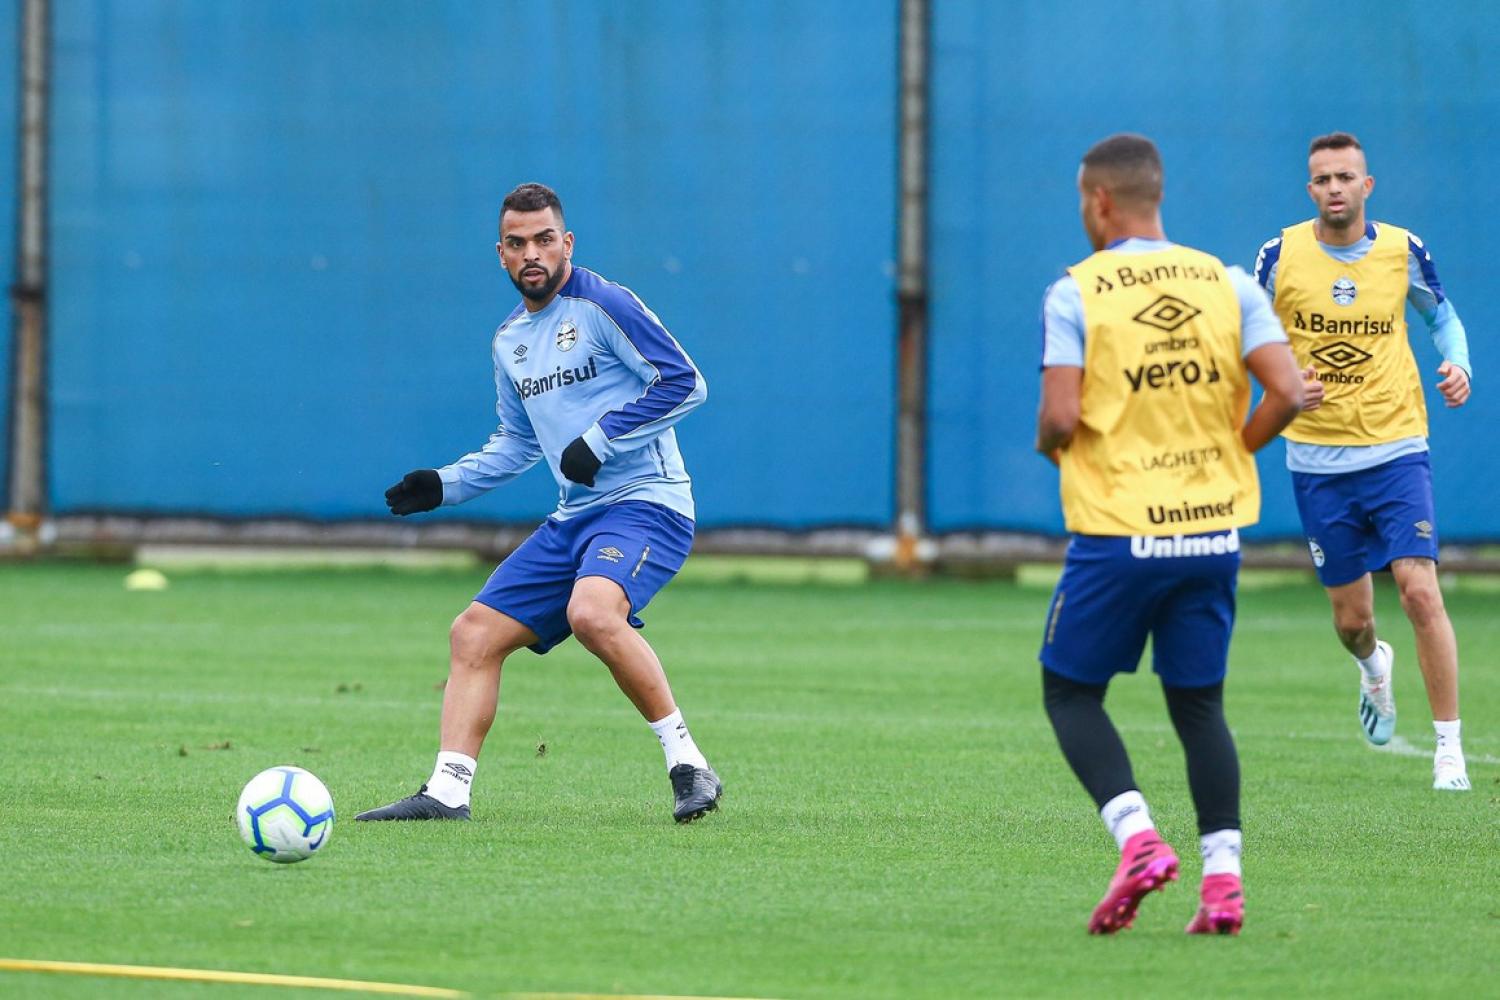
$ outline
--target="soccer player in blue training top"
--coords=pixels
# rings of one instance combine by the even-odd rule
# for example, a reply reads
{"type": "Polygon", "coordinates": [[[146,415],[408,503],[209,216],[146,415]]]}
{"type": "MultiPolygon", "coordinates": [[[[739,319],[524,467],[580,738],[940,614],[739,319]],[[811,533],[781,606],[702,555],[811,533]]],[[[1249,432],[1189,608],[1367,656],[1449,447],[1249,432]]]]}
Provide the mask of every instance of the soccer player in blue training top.
{"type": "Polygon", "coordinates": [[[1374,186],[1360,142],[1348,133],[1334,132],[1311,141],[1307,190],[1317,208],[1317,218],[1290,227],[1260,248],[1255,277],[1272,297],[1300,363],[1314,365],[1327,391],[1327,405],[1296,420],[1284,433],[1296,500],[1314,566],[1331,602],[1336,633],[1360,669],[1359,719],[1367,739],[1378,746],[1390,741],[1397,716],[1392,693],[1393,649],[1376,635],[1371,571],[1389,567],[1415,634],[1417,656],[1435,726],[1434,789],[1463,791],[1471,788],[1460,741],[1457,644],[1437,580],[1438,544],[1427,442],[1427,417],[1420,375],[1406,334],[1405,307],[1408,302],[1421,314],[1441,355],[1437,387],[1449,409],[1461,406],[1469,399],[1471,370],[1465,331],[1438,278],[1431,255],[1420,238],[1396,226],[1366,220],[1365,203],[1374,186]]]}
{"type": "Polygon", "coordinates": [[[476,760],[496,712],[502,663],[523,646],[543,654],[572,635],[608,666],[620,688],[649,722],[664,748],[677,821],[689,822],[716,808],[722,785],[691,737],[656,654],[635,630],[643,626],[637,615],[684,564],[694,535],[694,503],[673,426],[706,398],[706,385],[697,367],[659,320],[631,291],[571,262],[575,242],[555,192],[531,182],[508,193],[501,208],[499,258],[523,300],[494,334],[492,345],[500,425],[483,448],[443,468],[412,471],[385,493],[392,513],[403,516],[463,502],[509,481],[544,458],[561,488],[558,509],[500,565],[450,630],[451,663],[443,701],[440,750],[432,776],[415,795],[356,816],[360,820],[467,819],[476,760]]]}
{"type": "Polygon", "coordinates": [[[1149,634],[1170,718],[1185,752],[1204,865],[1200,907],[1186,928],[1189,933],[1238,933],[1243,921],[1238,759],[1222,704],[1239,562],[1238,528],[1258,520],[1260,496],[1252,453],[1270,441],[1300,412],[1307,391],[1280,325],[1251,277],[1209,255],[1166,240],[1160,214],[1163,174],[1157,147],[1143,136],[1122,134],[1100,141],[1084,155],[1078,178],[1082,223],[1095,252],[1048,289],[1043,305],[1044,349],[1037,449],[1060,465],[1062,506],[1071,541],[1047,619],[1040,656],[1045,707],[1065,758],[1096,804],[1122,855],[1114,877],[1088,923],[1091,933],[1113,933],[1131,925],[1142,897],[1178,877],[1178,857],[1156,832],[1124,746],[1102,703],[1114,674],[1136,670],[1149,634]],[[1262,400],[1250,414],[1250,373],[1264,388],[1262,400]]]}

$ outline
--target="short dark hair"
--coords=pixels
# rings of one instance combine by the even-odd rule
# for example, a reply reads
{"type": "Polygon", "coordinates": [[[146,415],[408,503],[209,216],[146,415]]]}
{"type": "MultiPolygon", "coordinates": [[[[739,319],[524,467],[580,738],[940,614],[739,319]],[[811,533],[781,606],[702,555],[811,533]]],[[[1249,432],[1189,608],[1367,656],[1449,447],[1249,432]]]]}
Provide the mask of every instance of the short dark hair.
{"type": "Polygon", "coordinates": [[[550,208],[555,211],[561,224],[564,218],[563,210],[559,197],[552,189],[541,183],[527,182],[519,185],[504,197],[500,215],[502,220],[506,211],[531,212],[550,208]]]}
{"type": "Polygon", "coordinates": [[[1143,135],[1121,132],[1097,143],[1086,152],[1081,162],[1086,172],[1101,172],[1109,176],[1102,184],[1114,195],[1123,200],[1158,203],[1162,200],[1164,172],[1160,155],[1154,143],[1143,135]]]}
{"type": "Polygon", "coordinates": [[[1311,141],[1308,152],[1309,156],[1321,150],[1330,149],[1334,150],[1352,148],[1363,152],[1363,148],[1357,137],[1350,133],[1340,131],[1337,131],[1318,136],[1311,141]]]}

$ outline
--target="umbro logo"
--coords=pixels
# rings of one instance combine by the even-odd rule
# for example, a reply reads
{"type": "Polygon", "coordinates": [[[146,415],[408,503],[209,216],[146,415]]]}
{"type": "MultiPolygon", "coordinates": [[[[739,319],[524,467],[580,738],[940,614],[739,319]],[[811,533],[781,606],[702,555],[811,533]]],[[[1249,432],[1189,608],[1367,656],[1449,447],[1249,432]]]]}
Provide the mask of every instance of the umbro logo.
{"type": "Polygon", "coordinates": [[[524,361],[527,353],[527,346],[523,344],[516,346],[514,353],[514,363],[519,364],[524,361]]]}
{"type": "Polygon", "coordinates": [[[1426,540],[1430,540],[1433,536],[1433,526],[1431,522],[1422,519],[1421,521],[1415,522],[1414,526],[1417,532],[1417,537],[1426,540]]]}
{"type": "Polygon", "coordinates": [[[615,563],[619,563],[624,558],[624,553],[617,548],[611,546],[600,549],[597,555],[597,558],[615,563]]]}
{"type": "Polygon", "coordinates": [[[444,764],[442,769],[448,773],[454,778],[466,784],[470,783],[473,772],[467,766],[457,762],[450,762],[444,764]]]}
{"type": "Polygon", "coordinates": [[[1179,298],[1169,295],[1161,295],[1148,306],[1132,317],[1132,320],[1165,332],[1171,333],[1200,314],[1200,309],[1179,298]]]}
{"type": "Polygon", "coordinates": [[[1337,341],[1322,346],[1311,352],[1312,358],[1333,369],[1340,370],[1364,363],[1370,360],[1373,355],[1346,341],[1337,341]]]}

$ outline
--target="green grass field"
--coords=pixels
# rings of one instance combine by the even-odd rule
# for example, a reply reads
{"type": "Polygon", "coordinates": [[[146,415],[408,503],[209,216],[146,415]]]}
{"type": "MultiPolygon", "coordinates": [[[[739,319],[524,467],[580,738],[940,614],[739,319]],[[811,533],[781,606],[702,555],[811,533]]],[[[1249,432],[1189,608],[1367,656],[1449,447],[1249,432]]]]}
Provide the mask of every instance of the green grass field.
{"type": "MultiPolygon", "coordinates": [[[[1006,583],[756,583],[681,579],[645,615],[695,735],[726,781],[724,808],[689,828],[672,824],[660,748],[601,666],[572,642],[545,658],[520,653],[506,669],[499,719],[479,765],[473,824],[355,825],[353,813],[412,791],[432,766],[449,622],[481,583],[485,570],[182,572],[164,593],[126,593],[122,567],[0,566],[0,855],[0,957],[268,972],[444,986],[492,997],[521,991],[801,998],[1065,996],[1473,996],[1495,989],[1500,920],[1500,626],[1493,595],[1459,590],[1448,597],[1465,655],[1464,714],[1474,793],[1442,795],[1429,790],[1431,735],[1409,631],[1388,588],[1378,608],[1397,653],[1400,753],[1370,751],[1355,727],[1355,671],[1335,645],[1321,591],[1305,582],[1244,591],[1227,701],[1245,772],[1247,927],[1241,939],[1190,939],[1181,932],[1196,901],[1196,839],[1180,752],[1150,674],[1119,680],[1110,701],[1161,829],[1184,857],[1184,881],[1147,900],[1135,929],[1112,939],[1089,938],[1084,924],[1114,865],[1115,849],[1057,751],[1041,708],[1034,654],[1049,591],[1006,583]],[[324,853],[300,866],[267,865],[242,847],[230,817],[241,784],[258,770],[281,762],[308,766],[332,788],[341,818],[324,853]]],[[[211,997],[336,996],[297,990],[0,973],[3,997],[211,997]]]]}

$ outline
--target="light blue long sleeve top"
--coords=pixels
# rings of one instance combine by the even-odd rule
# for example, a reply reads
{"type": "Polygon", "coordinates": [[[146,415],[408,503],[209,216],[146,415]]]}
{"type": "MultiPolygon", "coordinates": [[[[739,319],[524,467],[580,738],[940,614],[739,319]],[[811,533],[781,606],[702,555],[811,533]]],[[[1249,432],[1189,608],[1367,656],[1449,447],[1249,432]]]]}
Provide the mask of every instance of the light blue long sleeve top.
{"type": "Polygon", "coordinates": [[[561,521],[606,504],[633,499],[660,504],[691,519],[695,514],[691,483],[678,448],[674,425],[707,398],[707,384],[695,364],[653,312],[628,289],[577,265],[547,307],[532,314],[520,304],[497,330],[492,342],[499,426],[482,448],[437,471],[444,487],[444,505],[462,503],[517,477],[544,458],[560,488],[558,506],[550,516],[561,521]],[[560,457],[567,445],[580,435],[602,463],[592,487],[570,482],[560,473],[560,457]]]}

